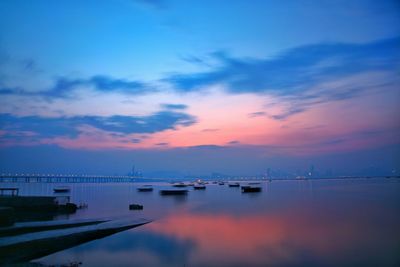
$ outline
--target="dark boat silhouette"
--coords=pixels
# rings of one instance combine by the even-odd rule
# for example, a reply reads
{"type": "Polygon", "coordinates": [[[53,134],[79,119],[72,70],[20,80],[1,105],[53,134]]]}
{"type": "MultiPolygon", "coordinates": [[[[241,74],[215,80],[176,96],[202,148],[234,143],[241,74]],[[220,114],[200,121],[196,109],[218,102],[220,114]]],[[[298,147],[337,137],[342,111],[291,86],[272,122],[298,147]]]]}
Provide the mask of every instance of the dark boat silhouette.
{"type": "Polygon", "coordinates": [[[177,183],[173,184],[173,187],[186,187],[187,185],[183,183],[177,183]]]}
{"type": "Polygon", "coordinates": [[[206,186],[204,185],[194,185],[194,190],[205,190],[206,188],[206,186]]]}
{"type": "Polygon", "coordinates": [[[243,186],[241,187],[242,193],[250,193],[261,192],[261,187],[244,186],[243,186]]]}
{"type": "Polygon", "coordinates": [[[167,189],[165,190],[161,190],[159,191],[161,195],[186,195],[188,191],[189,190],[181,189],[167,189]]]}
{"type": "Polygon", "coordinates": [[[70,192],[70,188],[68,187],[57,187],[53,189],[54,193],[65,193],[70,192]]]}
{"type": "Polygon", "coordinates": [[[145,185],[145,186],[137,188],[137,191],[140,192],[151,192],[153,191],[153,187],[152,187],[149,185],[145,185]]]}

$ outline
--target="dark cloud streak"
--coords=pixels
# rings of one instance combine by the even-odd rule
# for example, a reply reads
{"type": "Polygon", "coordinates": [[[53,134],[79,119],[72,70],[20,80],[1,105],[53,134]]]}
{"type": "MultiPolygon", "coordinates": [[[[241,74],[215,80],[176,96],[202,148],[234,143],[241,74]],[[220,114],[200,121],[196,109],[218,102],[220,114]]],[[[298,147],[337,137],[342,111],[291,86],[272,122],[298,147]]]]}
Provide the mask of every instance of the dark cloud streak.
{"type": "Polygon", "coordinates": [[[260,59],[239,59],[231,57],[222,51],[213,55],[222,62],[222,66],[207,72],[203,72],[187,74],[176,74],[166,78],[165,80],[175,85],[177,90],[185,92],[195,91],[214,84],[225,84],[229,93],[274,93],[280,95],[289,95],[307,90],[308,87],[316,85],[322,82],[368,71],[381,70],[392,70],[400,64],[400,57],[399,52],[400,38],[394,38],[366,44],[323,44],[309,45],[291,49],[274,58],[260,59]]]}
{"type": "Polygon", "coordinates": [[[162,108],[172,110],[183,110],[188,108],[188,106],[184,104],[161,104],[162,108]]]}
{"type": "Polygon", "coordinates": [[[80,87],[89,87],[96,91],[105,93],[110,92],[118,92],[130,95],[140,95],[155,91],[155,89],[142,82],[115,78],[103,75],[96,75],[91,77],[83,79],[77,79],[66,77],[60,77],[56,79],[54,85],[47,90],[34,92],[21,89],[22,88],[0,88],[0,95],[9,95],[32,96],[44,97],[48,99],[59,98],[71,98],[73,93],[80,87]]]}
{"type": "Polygon", "coordinates": [[[20,137],[21,133],[32,133],[39,138],[52,138],[62,136],[67,136],[71,138],[75,138],[79,135],[80,131],[79,127],[84,126],[90,126],[100,130],[112,133],[114,135],[123,136],[129,134],[141,133],[148,134],[159,132],[170,129],[175,129],[179,126],[189,126],[196,123],[196,118],[188,114],[184,113],[168,111],[162,111],[146,116],[129,116],[117,115],[105,117],[97,116],[83,116],[61,117],[49,117],[31,116],[19,117],[9,114],[0,114],[0,130],[5,131],[10,139],[15,132],[20,137]]]}

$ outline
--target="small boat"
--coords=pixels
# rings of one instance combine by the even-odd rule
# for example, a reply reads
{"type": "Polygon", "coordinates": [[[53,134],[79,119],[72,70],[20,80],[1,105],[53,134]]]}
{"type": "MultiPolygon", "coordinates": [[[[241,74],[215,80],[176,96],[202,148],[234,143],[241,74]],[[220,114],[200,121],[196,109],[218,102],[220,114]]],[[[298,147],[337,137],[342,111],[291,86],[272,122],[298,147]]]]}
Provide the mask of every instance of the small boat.
{"type": "Polygon", "coordinates": [[[261,192],[261,187],[254,187],[248,186],[244,186],[240,189],[242,189],[242,193],[250,193],[261,192]]]}
{"type": "Polygon", "coordinates": [[[252,185],[258,185],[261,183],[259,182],[250,182],[247,184],[252,185]]]}
{"type": "Polygon", "coordinates": [[[145,187],[141,187],[137,188],[137,191],[140,192],[149,192],[153,191],[153,187],[147,186],[143,186],[145,187]]]}
{"type": "Polygon", "coordinates": [[[186,187],[187,185],[183,183],[176,183],[172,185],[175,187],[186,187]]]}
{"type": "Polygon", "coordinates": [[[169,189],[167,189],[169,190],[161,190],[159,191],[161,195],[186,195],[188,191],[189,190],[181,189],[174,189],[176,190],[172,189],[173,190],[169,189]]]}
{"type": "Polygon", "coordinates": [[[53,189],[54,193],[63,193],[70,192],[70,188],[68,187],[57,187],[53,189]]]}
{"type": "Polygon", "coordinates": [[[220,185],[224,185],[226,183],[222,182],[217,183],[220,185]]]}
{"type": "Polygon", "coordinates": [[[143,205],[137,204],[130,204],[129,206],[129,210],[143,210],[143,205]]]}
{"type": "Polygon", "coordinates": [[[241,185],[238,183],[231,183],[227,185],[230,187],[238,187],[241,185]]]}
{"type": "Polygon", "coordinates": [[[194,188],[194,190],[205,190],[206,188],[206,186],[204,185],[198,184],[200,185],[195,185],[194,188]]]}

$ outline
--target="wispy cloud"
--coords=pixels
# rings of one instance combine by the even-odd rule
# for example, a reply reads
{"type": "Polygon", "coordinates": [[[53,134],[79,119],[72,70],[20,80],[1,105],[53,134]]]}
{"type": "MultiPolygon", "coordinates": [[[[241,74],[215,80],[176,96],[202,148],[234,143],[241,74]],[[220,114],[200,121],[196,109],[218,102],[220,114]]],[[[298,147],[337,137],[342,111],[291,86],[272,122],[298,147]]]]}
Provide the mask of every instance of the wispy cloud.
{"type": "Polygon", "coordinates": [[[276,114],[271,114],[266,111],[252,112],[249,117],[267,116],[277,120],[284,120],[293,115],[301,113],[316,105],[334,101],[339,101],[353,98],[364,94],[368,91],[387,86],[400,87],[400,78],[394,70],[400,69],[400,37],[363,44],[353,44],[335,43],[308,45],[291,49],[273,58],[257,59],[247,59],[235,58],[222,51],[213,54],[214,58],[220,61],[220,66],[212,68],[210,71],[185,74],[175,74],[164,79],[173,85],[179,92],[188,92],[204,90],[213,85],[222,85],[228,93],[234,94],[249,93],[274,96],[280,104],[285,103],[287,108],[276,114]],[[371,73],[375,74],[379,73],[382,77],[371,77],[371,73]]]}
{"type": "Polygon", "coordinates": [[[37,96],[49,98],[66,98],[71,97],[75,91],[83,87],[104,93],[111,92],[118,92],[126,94],[135,95],[145,94],[150,92],[154,92],[155,88],[149,86],[142,82],[116,78],[104,75],[96,75],[88,78],[80,78],[60,77],[56,79],[53,86],[46,90],[40,91],[29,91],[22,88],[0,88],[0,95],[12,95],[33,96],[37,96]]]}
{"type": "Polygon", "coordinates": [[[251,118],[258,117],[266,116],[266,112],[262,111],[257,112],[249,113],[248,116],[249,117],[251,118]]]}
{"type": "Polygon", "coordinates": [[[187,109],[188,106],[184,104],[161,104],[161,107],[165,109],[176,110],[182,110],[187,109]]]}
{"type": "Polygon", "coordinates": [[[200,66],[204,66],[209,67],[211,66],[205,59],[191,55],[192,56],[181,56],[180,59],[188,63],[195,64],[200,66]]]}
{"type": "Polygon", "coordinates": [[[216,84],[224,84],[230,93],[272,93],[280,95],[288,95],[301,92],[324,81],[340,78],[368,71],[377,71],[390,70],[399,65],[400,57],[398,52],[399,48],[400,38],[395,38],[364,44],[319,44],[303,46],[291,49],[274,58],[260,59],[241,59],[232,57],[224,52],[215,53],[214,56],[221,61],[222,65],[207,72],[184,74],[176,74],[166,78],[165,80],[175,85],[176,89],[185,92],[204,89],[204,87],[216,84]]]}
{"type": "Polygon", "coordinates": [[[134,81],[123,79],[114,78],[109,76],[101,75],[97,75],[86,79],[84,79],[58,78],[54,86],[48,93],[48,95],[61,96],[68,94],[68,92],[80,86],[91,86],[95,90],[103,92],[119,91],[128,94],[141,94],[146,92],[150,89],[143,83],[138,81],[134,81]]]}
{"type": "MultiPolygon", "coordinates": [[[[151,115],[145,116],[127,116],[117,115],[105,117],[99,116],[83,116],[61,117],[50,117],[30,116],[20,117],[9,114],[0,114],[0,130],[2,133],[2,141],[5,142],[12,140],[20,140],[24,138],[39,140],[43,138],[50,138],[63,137],[76,138],[81,132],[83,127],[91,127],[103,131],[108,132],[115,137],[121,137],[132,134],[150,134],[167,130],[175,129],[179,126],[190,126],[197,122],[195,117],[185,113],[169,111],[161,111],[151,115]]],[[[141,141],[138,139],[132,142],[137,143],[141,141]]]]}
{"type": "Polygon", "coordinates": [[[165,142],[160,142],[162,143],[157,143],[154,145],[159,146],[168,146],[169,143],[165,142]]]}
{"type": "Polygon", "coordinates": [[[228,145],[235,145],[240,144],[240,141],[236,140],[231,140],[233,141],[228,142],[228,145]]]}
{"type": "Polygon", "coordinates": [[[284,120],[293,115],[296,114],[300,113],[306,110],[306,108],[302,107],[290,107],[290,108],[278,114],[274,115],[270,115],[268,116],[276,120],[284,120]]]}

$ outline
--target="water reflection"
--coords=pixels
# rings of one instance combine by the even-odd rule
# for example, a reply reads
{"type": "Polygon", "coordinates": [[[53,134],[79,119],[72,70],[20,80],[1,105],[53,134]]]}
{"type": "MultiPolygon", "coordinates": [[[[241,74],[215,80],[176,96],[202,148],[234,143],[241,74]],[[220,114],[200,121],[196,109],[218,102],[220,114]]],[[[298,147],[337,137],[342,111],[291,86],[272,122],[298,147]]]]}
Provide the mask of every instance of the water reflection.
{"type": "Polygon", "coordinates": [[[391,231],[381,231],[380,236],[374,236],[374,222],[360,224],[357,216],[350,217],[345,220],[334,220],[328,217],[319,217],[307,210],[301,211],[297,210],[296,214],[265,215],[257,215],[242,217],[228,215],[192,214],[180,214],[166,218],[161,222],[149,225],[150,231],[178,239],[184,242],[192,241],[196,245],[195,250],[186,264],[190,266],[231,266],[235,265],[242,266],[277,266],[312,265],[316,266],[325,265],[330,265],[334,266],[346,264],[350,266],[356,264],[377,265],[381,264],[387,254],[386,247],[388,239],[392,239],[392,246],[396,247],[396,242],[391,236],[391,231]]]}
{"type": "Polygon", "coordinates": [[[178,204],[184,203],[184,202],[188,200],[188,196],[186,194],[184,195],[161,195],[162,201],[173,201],[178,204]]]}
{"type": "MultiPolygon", "coordinates": [[[[398,227],[400,222],[399,207],[400,182],[394,181],[302,181],[288,182],[262,183],[263,192],[255,194],[241,194],[239,190],[225,186],[211,185],[203,192],[191,191],[186,197],[178,196],[160,196],[157,192],[164,185],[154,185],[156,191],[152,194],[137,193],[134,187],[115,186],[87,189],[93,193],[88,196],[75,196],[91,203],[87,212],[93,216],[101,214],[127,214],[131,216],[150,217],[158,219],[153,223],[57,253],[38,260],[43,263],[51,264],[69,261],[82,261],[84,266],[292,266],[397,266],[400,261],[398,254],[400,247],[400,234],[398,227]],[[145,210],[133,213],[127,210],[127,204],[133,201],[143,204],[145,210]],[[100,202],[105,205],[95,205],[100,202]]],[[[82,216],[81,212],[74,216],[82,216]]]]}

